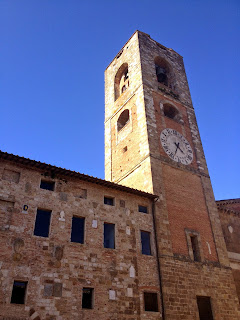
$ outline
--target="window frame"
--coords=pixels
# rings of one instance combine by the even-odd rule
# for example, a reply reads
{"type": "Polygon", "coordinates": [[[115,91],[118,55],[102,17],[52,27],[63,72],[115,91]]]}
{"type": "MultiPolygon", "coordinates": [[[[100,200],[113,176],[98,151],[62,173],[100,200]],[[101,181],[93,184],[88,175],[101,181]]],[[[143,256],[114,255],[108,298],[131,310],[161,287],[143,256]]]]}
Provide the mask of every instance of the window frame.
{"type": "Polygon", "coordinates": [[[200,263],[204,261],[204,257],[202,248],[201,244],[200,233],[194,230],[185,229],[185,232],[188,249],[190,259],[194,262],[196,263],[200,263]],[[195,258],[193,247],[192,238],[195,238],[197,241],[197,248],[198,254],[197,252],[198,258],[196,261],[195,258]]]}
{"type": "Polygon", "coordinates": [[[90,287],[83,287],[82,290],[82,301],[81,305],[82,309],[87,310],[93,310],[94,308],[94,290],[95,292],[94,288],[90,287]],[[83,299],[84,289],[89,290],[91,290],[91,308],[83,307],[83,299]]]}
{"type": "Polygon", "coordinates": [[[56,183],[57,182],[45,179],[41,179],[40,181],[40,185],[39,187],[40,189],[54,192],[55,191],[56,183]],[[53,187],[52,189],[46,188],[41,187],[42,183],[45,183],[53,186],[53,187]]]}
{"type": "Polygon", "coordinates": [[[141,254],[144,255],[149,256],[153,256],[152,240],[151,239],[151,232],[143,230],[140,230],[140,234],[141,248],[141,254]],[[143,250],[142,234],[142,233],[144,234],[148,234],[149,236],[149,245],[150,253],[148,254],[149,253],[144,253],[143,250]]]}
{"type": "Polygon", "coordinates": [[[104,249],[112,249],[112,250],[116,249],[116,224],[112,223],[104,222],[103,227],[103,245],[104,249]],[[114,227],[114,247],[106,247],[105,244],[105,225],[113,225],[114,227]]]}
{"type": "Polygon", "coordinates": [[[72,218],[71,231],[70,242],[73,243],[80,244],[84,245],[85,243],[85,232],[86,234],[85,229],[86,229],[85,226],[86,218],[81,216],[82,217],[75,215],[73,215],[72,218]],[[73,222],[73,218],[78,219],[82,219],[83,221],[83,242],[73,241],[72,240],[72,232],[73,222]]]}
{"type": "Polygon", "coordinates": [[[199,320],[203,320],[206,318],[201,317],[200,312],[198,300],[198,298],[202,299],[201,298],[209,299],[210,310],[211,312],[212,319],[209,320],[214,320],[215,317],[214,316],[213,300],[211,297],[212,296],[208,296],[198,295],[197,294],[196,299],[197,308],[198,312],[199,320]]]}
{"type": "Polygon", "coordinates": [[[12,285],[12,289],[10,301],[10,304],[19,305],[19,306],[22,305],[26,305],[27,292],[28,284],[28,280],[15,280],[14,278],[12,285]],[[12,302],[14,288],[14,284],[15,282],[24,283],[26,284],[24,293],[23,302],[24,303],[20,303],[12,302]]]}
{"type": "Polygon", "coordinates": [[[115,197],[108,196],[104,196],[104,202],[103,200],[104,205],[107,205],[113,207],[115,206],[115,197]],[[106,199],[110,200],[111,199],[112,200],[112,204],[106,203],[105,200],[106,199]]]}
{"type": "Polygon", "coordinates": [[[148,211],[148,206],[144,205],[138,205],[138,212],[146,214],[150,213],[148,211]],[[140,209],[142,208],[146,208],[146,212],[140,209]]]}
{"type": "Polygon", "coordinates": [[[144,291],[143,294],[144,308],[144,312],[159,312],[159,297],[158,292],[146,291],[144,291]],[[155,295],[156,300],[156,304],[157,310],[146,310],[146,295],[148,294],[155,295]]]}
{"type": "Polygon", "coordinates": [[[51,232],[51,228],[52,214],[52,210],[44,209],[40,208],[37,208],[36,214],[35,216],[35,220],[33,232],[33,236],[34,236],[42,238],[49,238],[51,232]],[[44,211],[50,213],[49,225],[48,230],[48,236],[44,236],[35,234],[36,223],[37,219],[38,211],[44,211]]]}

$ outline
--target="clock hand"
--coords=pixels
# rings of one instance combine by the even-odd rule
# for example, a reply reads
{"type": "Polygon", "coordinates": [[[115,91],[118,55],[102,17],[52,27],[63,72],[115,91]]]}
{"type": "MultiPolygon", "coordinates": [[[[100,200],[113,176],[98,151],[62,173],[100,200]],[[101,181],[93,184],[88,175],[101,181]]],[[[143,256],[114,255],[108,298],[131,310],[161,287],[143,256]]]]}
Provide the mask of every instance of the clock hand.
{"type": "Polygon", "coordinates": [[[178,149],[183,153],[184,153],[179,146],[178,149]]]}
{"type": "Polygon", "coordinates": [[[179,143],[174,142],[175,146],[176,146],[176,150],[174,156],[176,155],[177,151],[179,148],[179,143]]]}

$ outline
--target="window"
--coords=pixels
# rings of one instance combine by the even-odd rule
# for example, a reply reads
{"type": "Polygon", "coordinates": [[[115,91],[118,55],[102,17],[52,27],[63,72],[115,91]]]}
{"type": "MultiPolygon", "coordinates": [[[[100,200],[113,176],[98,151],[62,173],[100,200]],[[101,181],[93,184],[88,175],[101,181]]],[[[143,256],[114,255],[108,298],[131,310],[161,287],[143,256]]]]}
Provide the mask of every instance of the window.
{"type": "Polygon", "coordinates": [[[155,65],[156,71],[157,79],[159,83],[163,83],[166,86],[168,86],[168,81],[166,69],[161,67],[157,65],[155,65]]]}
{"type": "Polygon", "coordinates": [[[158,311],[158,304],[157,293],[144,292],[144,301],[145,311],[159,312],[158,311]]]}
{"type": "Polygon", "coordinates": [[[48,237],[49,235],[49,230],[51,215],[51,211],[43,210],[38,209],[37,212],[36,218],[34,231],[34,235],[44,237],[48,237]]]}
{"type": "Polygon", "coordinates": [[[139,205],[138,207],[138,211],[144,213],[146,213],[147,215],[148,211],[148,208],[145,206],[139,205]]]}
{"type": "Polygon", "coordinates": [[[93,309],[93,288],[83,288],[82,295],[82,308],[87,309],[93,309]]]}
{"type": "Polygon", "coordinates": [[[171,82],[170,79],[170,69],[169,65],[164,59],[160,57],[156,57],[154,61],[155,62],[155,66],[157,81],[167,87],[172,88],[171,82]]]}
{"type": "Polygon", "coordinates": [[[116,74],[114,83],[115,95],[115,100],[117,100],[121,94],[125,91],[126,91],[129,86],[129,79],[128,68],[128,64],[126,63],[124,63],[119,69],[116,74]]]}
{"type": "Polygon", "coordinates": [[[55,182],[49,181],[41,180],[40,188],[43,189],[52,191],[54,190],[55,182]]]}
{"type": "Polygon", "coordinates": [[[176,108],[169,104],[164,104],[163,109],[164,115],[171,119],[176,119],[176,118],[178,114],[178,110],[176,108]]]}
{"type": "Polygon", "coordinates": [[[142,254],[149,255],[151,255],[151,251],[150,238],[150,234],[149,232],[141,231],[141,238],[142,250],[142,254]]]}
{"type": "Polygon", "coordinates": [[[197,303],[198,307],[199,315],[200,320],[213,320],[213,316],[211,304],[211,300],[210,297],[202,296],[197,296],[197,303]]]}
{"type": "Polygon", "coordinates": [[[185,230],[187,243],[188,245],[189,255],[192,260],[198,262],[200,262],[204,259],[201,247],[200,235],[197,231],[186,229],[185,230]]]}
{"type": "Polygon", "coordinates": [[[84,230],[85,218],[77,217],[73,216],[72,219],[72,223],[71,238],[71,242],[82,243],[83,245],[84,241],[84,230]]]}
{"type": "Polygon", "coordinates": [[[104,223],[104,248],[108,248],[115,249],[115,226],[114,224],[104,223]]]}
{"type": "Polygon", "coordinates": [[[27,282],[19,281],[14,281],[12,292],[11,301],[11,303],[16,304],[24,304],[25,302],[26,290],[27,286],[27,282]]]}
{"type": "Polygon", "coordinates": [[[199,261],[197,262],[201,261],[200,252],[198,241],[198,237],[195,235],[190,235],[191,244],[192,248],[193,256],[194,261],[199,261]]]}
{"type": "Polygon", "coordinates": [[[108,197],[104,197],[104,204],[114,206],[114,198],[108,197]]]}
{"type": "Polygon", "coordinates": [[[117,122],[117,131],[119,132],[129,121],[129,110],[127,109],[125,109],[120,115],[117,122]]]}

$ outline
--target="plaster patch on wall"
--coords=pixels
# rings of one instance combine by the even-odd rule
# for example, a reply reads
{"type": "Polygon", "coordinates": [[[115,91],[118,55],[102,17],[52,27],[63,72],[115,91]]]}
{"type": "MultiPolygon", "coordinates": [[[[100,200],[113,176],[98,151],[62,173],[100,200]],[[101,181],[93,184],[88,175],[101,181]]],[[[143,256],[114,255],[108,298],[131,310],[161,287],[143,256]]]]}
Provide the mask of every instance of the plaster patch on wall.
{"type": "Polygon", "coordinates": [[[131,230],[129,226],[127,226],[126,229],[126,234],[129,235],[131,234],[131,230]]]}
{"type": "Polygon", "coordinates": [[[109,300],[116,300],[116,294],[115,290],[109,290],[109,300]]]}
{"type": "Polygon", "coordinates": [[[133,297],[133,289],[131,288],[127,288],[127,296],[129,297],[133,297]]]}
{"type": "Polygon", "coordinates": [[[97,228],[97,220],[92,220],[92,228],[97,228]]]}
{"type": "Polygon", "coordinates": [[[132,265],[129,270],[129,275],[131,278],[135,278],[135,269],[132,265]]]}

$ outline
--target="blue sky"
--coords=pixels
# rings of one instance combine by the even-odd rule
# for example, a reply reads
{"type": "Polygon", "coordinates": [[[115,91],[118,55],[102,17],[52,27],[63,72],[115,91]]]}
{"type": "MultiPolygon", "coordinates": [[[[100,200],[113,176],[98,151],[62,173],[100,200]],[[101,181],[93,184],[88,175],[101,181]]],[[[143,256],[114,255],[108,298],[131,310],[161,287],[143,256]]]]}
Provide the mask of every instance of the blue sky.
{"type": "Polygon", "coordinates": [[[155,40],[168,47],[172,48],[183,56],[190,88],[216,199],[240,197],[239,189],[240,173],[239,166],[240,152],[239,125],[240,102],[239,78],[240,72],[240,0],[201,0],[171,0],[167,1],[157,0],[97,0],[93,1],[71,0],[0,0],[0,62],[1,66],[0,79],[0,91],[1,120],[0,133],[1,139],[0,150],[103,178],[104,178],[104,70],[128,39],[137,29],[149,34],[155,40]]]}

